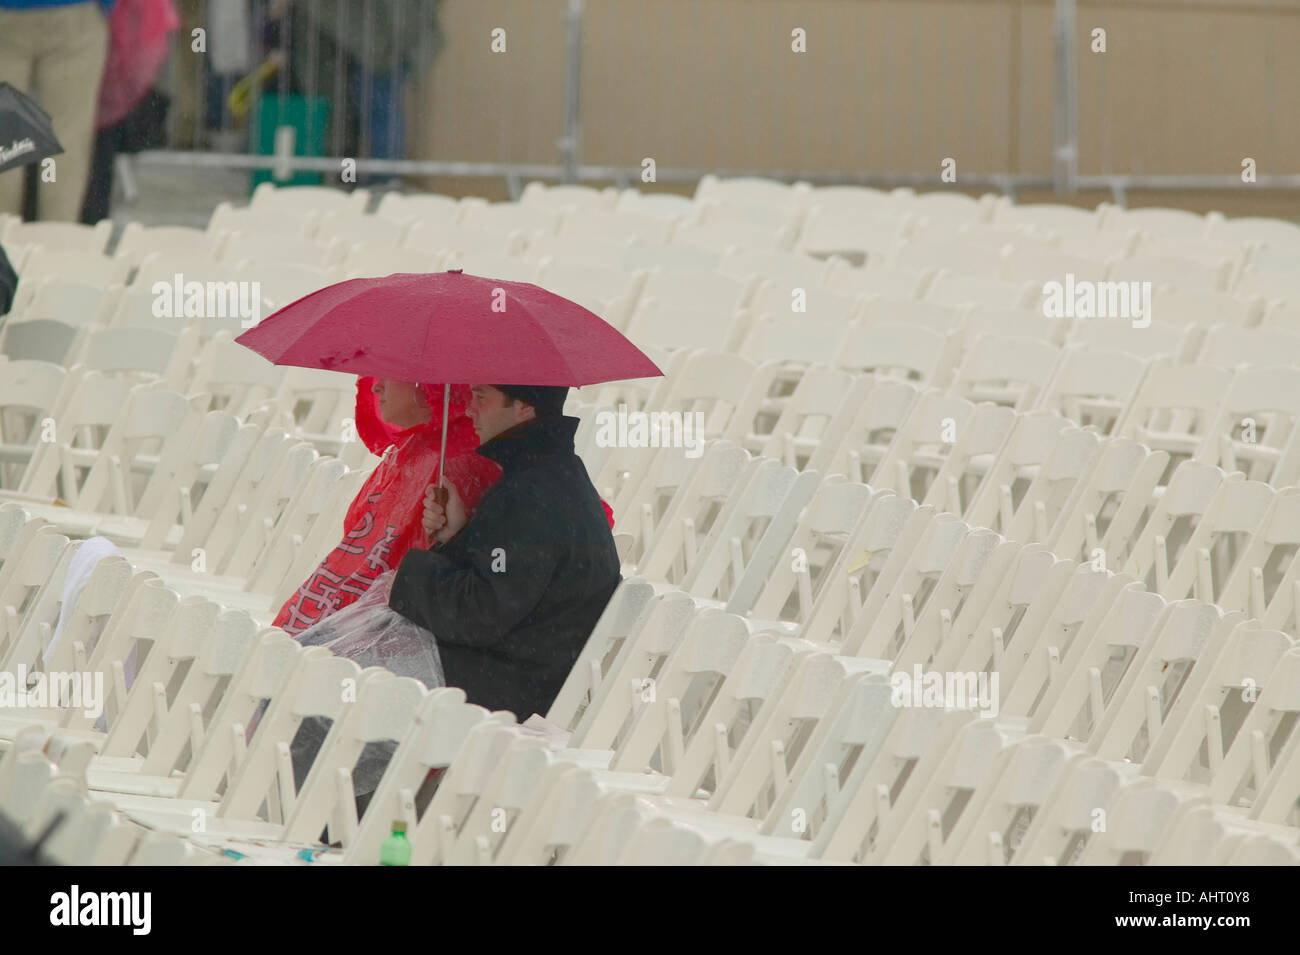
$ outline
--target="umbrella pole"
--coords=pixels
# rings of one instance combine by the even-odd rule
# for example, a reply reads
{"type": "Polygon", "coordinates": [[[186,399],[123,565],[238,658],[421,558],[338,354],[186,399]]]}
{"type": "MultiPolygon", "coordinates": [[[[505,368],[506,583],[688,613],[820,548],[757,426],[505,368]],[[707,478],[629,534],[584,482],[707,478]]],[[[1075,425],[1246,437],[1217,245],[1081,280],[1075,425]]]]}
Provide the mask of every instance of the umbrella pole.
{"type": "Polygon", "coordinates": [[[438,467],[439,474],[438,487],[435,491],[435,499],[445,508],[449,495],[445,484],[444,473],[444,467],[446,448],[450,398],[450,383],[444,383],[443,419],[441,437],[441,446],[438,467]]]}

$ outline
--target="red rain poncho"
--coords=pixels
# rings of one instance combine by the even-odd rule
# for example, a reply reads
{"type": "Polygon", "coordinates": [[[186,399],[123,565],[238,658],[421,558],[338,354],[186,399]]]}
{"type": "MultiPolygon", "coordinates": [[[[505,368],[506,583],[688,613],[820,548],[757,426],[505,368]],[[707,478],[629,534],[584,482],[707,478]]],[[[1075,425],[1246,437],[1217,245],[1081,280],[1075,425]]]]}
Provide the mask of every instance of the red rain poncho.
{"type": "MultiPolygon", "coordinates": [[[[421,523],[427,486],[436,482],[441,438],[444,385],[422,383],[421,388],[431,409],[430,422],[403,430],[384,422],[379,414],[377,398],[371,390],[376,378],[367,376],[358,379],[355,421],[359,438],[382,460],[352,502],[344,519],[344,537],[280,611],[272,624],[294,635],[359,598],[379,574],[397,567],[407,550],[430,547],[421,523]]],[[[487,488],[501,475],[499,465],[474,453],[479,441],[465,410],[471,397],[467,385],[452,385],[446,453],[445,480],[456,489],[468,516],[472,515],[487,488]]]]}
{"type": "MultiPolygon", "coordinates": [[[[427,549],[430,545],[422,526],[426,487],[436,482],[441,439],[443,384],[421,384],[421,389],[432,411],[429,423],[402,430],[381,419],[372,388],[377,378],[367,376],[358,378],[355,419],[358,436],[381,461],[352,502],[344,519],[344,537],[281,609],[272,625],[295,635],[361,597],[377,576],[396,567],[411,548],[427,549]]],[[[479,440],[466,413],[471,394],[467,385],[452,385],[444,480],[455,488],[470,518],[485,492],[501,475],[498,464],[475,453],[479,440]]],[[[611,508],[602,501],[611,529],[614,522],[611,508]]]]}

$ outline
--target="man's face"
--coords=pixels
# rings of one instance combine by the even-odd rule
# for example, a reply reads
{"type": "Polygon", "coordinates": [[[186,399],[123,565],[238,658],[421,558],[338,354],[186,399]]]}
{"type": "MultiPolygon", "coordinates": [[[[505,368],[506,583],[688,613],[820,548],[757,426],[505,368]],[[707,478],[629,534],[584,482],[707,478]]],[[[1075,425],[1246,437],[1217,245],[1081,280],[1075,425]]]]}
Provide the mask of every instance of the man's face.
{"type": "Polygon", "coordinates": [[[467,411],[482,444],[515,425],[535,417],[535,412],[532,406],[517,402],[511,403],[504,393],[492,385],[474,385],[471,389],[471,399],[467,411]]]}

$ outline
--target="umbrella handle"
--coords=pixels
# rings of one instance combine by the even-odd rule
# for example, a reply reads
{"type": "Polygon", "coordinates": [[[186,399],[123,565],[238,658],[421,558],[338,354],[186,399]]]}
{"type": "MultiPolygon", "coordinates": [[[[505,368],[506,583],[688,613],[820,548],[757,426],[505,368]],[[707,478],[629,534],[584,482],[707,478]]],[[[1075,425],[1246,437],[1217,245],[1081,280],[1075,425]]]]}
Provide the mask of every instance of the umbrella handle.
{"type": "Polygon", "coordinates": [[[438,483],[434,490],[434,499],[445,511],[449,498],[449,491],[445,484],[444,471],[444,464],[446,456],[446,448],[450,398],[450,383],[446,382],[444,386],[443,406],[442,408],[443,416],[441,436],[441,445],[438,463],[438,483]]]}

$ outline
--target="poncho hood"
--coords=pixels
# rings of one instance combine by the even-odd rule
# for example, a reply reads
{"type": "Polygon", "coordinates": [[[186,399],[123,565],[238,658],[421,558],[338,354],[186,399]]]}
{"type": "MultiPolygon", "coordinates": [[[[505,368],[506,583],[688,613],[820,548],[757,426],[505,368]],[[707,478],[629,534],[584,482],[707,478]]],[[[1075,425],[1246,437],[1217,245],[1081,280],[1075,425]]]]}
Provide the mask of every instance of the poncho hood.
{"type": "MultiPolygon", "coordinates": [[[[358,435],[373,455],[381,457],[388,448],[410,433],[429,432],[436,437],[441,437],[445,386],[440,383],[421,383],[419,386],[431,410],[430,422],[406,429],[402,429],[383,420],[379,412],[378,397],[371,391],[377,379],[373,376],[363,376],[358,378],[355,412],[355,422],[358,435]]],[[[465,414],[471,397],[468,385],[454,384],[450,390],[448,453],[450,459],[453,444],[459,449],[477,447],[478,439],[471,422],[465,414]]]]}

